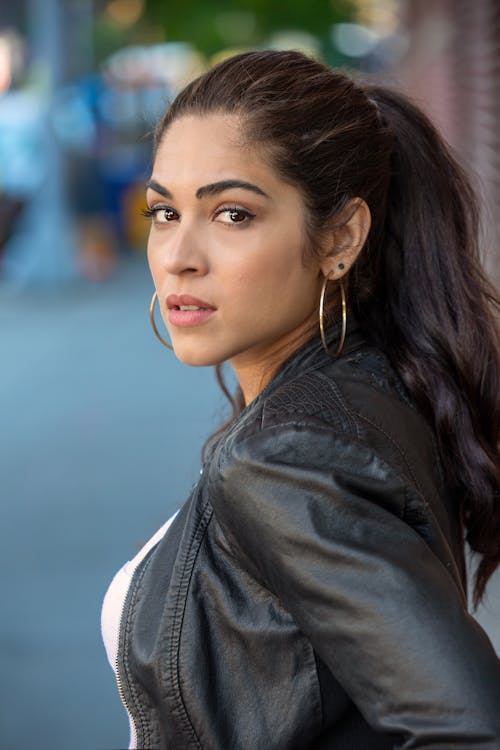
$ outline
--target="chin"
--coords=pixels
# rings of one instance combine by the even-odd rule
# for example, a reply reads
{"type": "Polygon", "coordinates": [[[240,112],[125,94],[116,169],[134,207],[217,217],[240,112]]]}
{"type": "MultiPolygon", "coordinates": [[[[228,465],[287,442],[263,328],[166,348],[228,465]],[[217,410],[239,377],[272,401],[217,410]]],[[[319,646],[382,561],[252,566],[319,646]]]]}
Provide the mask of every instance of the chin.
{"type": "Polygon", "coordinates": [[[174,346],[174,353],[178,360],[187,365],[195,367],[214,366],[224,361],[213,352],[205,351],[202,349],[194,349],[184,346],[174,346]]]}

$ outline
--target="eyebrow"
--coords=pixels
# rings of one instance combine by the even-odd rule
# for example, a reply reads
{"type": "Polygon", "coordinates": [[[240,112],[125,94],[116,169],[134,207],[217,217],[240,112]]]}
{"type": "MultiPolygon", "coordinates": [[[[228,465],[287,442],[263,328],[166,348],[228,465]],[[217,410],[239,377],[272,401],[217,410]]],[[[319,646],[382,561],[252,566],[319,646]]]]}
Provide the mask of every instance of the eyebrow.
{"type": "MultiPolygon", "coordinates": [[[[228,179],[206,185],[198,188],[195,195],[199,199],[209,196],[216,195],[226,190],[235,188],[244,189],[266,197],[270,197],[259,187],[252,183],[236,179],[228,179]]],[[[154,190],[168,199],[173,199],[172,193],[166,188],[151,178],[146,184],[146,187],[154,190]]]]}

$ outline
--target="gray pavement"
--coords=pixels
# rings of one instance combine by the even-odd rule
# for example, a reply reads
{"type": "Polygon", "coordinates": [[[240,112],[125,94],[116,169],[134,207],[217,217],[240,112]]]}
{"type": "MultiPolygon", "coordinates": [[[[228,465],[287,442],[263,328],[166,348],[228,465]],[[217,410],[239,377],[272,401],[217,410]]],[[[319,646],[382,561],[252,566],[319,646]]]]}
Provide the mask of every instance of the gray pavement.
{"type": "MultiPolygon", "coordinates": [[[[210,370],[184,367],[154,338],[147,316],[152,287],[144,257],[128,258],[114,278],[102,284],[75,283],[57,290],[18,290],[0,285],[0,489],[2,504],[2,531],[0,561],[3,578],[0,623],[1,674],[0,681],[0,749],[7,750],[115,750],[128,746],[128,727],[100,638],[100,608],[103,595],[115,571],[133,554],[182,502],[198,473],[200,449],[204,438],[224,417],[224,402],[210,370]]],[[[478,614],[500,651],[499,605],[499,576],[490,589],[490,606],[478,614]]]]}
{"type": "Polygon", "coordinates": [[[204,437],[221,421],[225,406],[211,369],[183,367],[154,337],[147,312],[153,289],[144,258],[136,257],[125,262],[116,277],[100,285],[79,283],[57,290],[16,290],[0,286],[0,494],[2,502],[2,531],[0,561],[3,578],[0,623],[0,750],[92,750],[128,747],[128,726],[100,638],[100,605],[113,574],[181,504],[198,473],[200,452],[204,437]]]}

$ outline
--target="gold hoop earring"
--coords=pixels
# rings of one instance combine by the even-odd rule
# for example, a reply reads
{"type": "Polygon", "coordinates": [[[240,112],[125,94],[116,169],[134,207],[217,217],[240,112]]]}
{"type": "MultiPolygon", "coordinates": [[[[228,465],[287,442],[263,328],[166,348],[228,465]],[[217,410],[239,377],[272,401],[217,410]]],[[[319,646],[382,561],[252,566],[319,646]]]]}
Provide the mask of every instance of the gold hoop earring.
{"type": "Polygon", "coordinates": [[[345,341],[347,322],[347,310],[345,290],[342,280],[339,280],[339,284],[341,293],[342,313],[342,328],[340,342],[337,351],[333,354],[329,351],[325,333],[324,319],[325,315],[324,310],[324,304],[327,286],[329,278],[325,276],[321,292],[319,310],[319,321],[321,338],[324,350],[327,354],[333,358],[337,357],[341,352],[345,341]]]}
{"type": "Polygon", "coordinates": [[[155,291],[152,298],[150,306],[150,319],[154,332],[157,337],[168,349],[173,350],[173,348],[161,335],[157,327],[154,316],[154,309],[155,303],[158,298],[157,296],[157,292],[155,291]]]}

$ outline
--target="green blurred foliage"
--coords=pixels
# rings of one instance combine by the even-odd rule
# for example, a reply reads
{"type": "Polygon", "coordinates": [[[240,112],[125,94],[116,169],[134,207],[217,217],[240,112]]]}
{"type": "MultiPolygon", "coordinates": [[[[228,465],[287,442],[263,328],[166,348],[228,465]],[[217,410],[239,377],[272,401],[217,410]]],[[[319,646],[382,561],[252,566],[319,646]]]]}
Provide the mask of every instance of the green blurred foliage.
{"type": "Polygon", "coordinates": [[[349,0],[266,0],[240,0],[236,2],[229,0],[167,0],[147,0],[146,12],[153,22],[162,26],[167,40],[188,40],[203,53],[211,55],[222,49],[233,46],[257,46],[262,44],[275,32],[292,30],[309,32],[318,38],[324,47],[329,47],[329,29],[332,24],[352,19],[355,5],[349,0]]]}
{"type": "Polygon", "coordinates": [[[227,49],[236,48],[244,49],[266,45],[274,34],[281,32],[305,32],[311,34],[317,39],[322,56],[330,63],[340,63],[330,40],[330,28],[335,23],[351,21],[355,18],[356,4],[354,0],[247,0],[152,0],[146,0],[144,12],[139,22],[128,30],[116,29],[103,13],[96,20],[95,50],[97,59],[102,60],[106,55],[127,44],[166,41],[186,41],[207,57],[227,49]]]}

